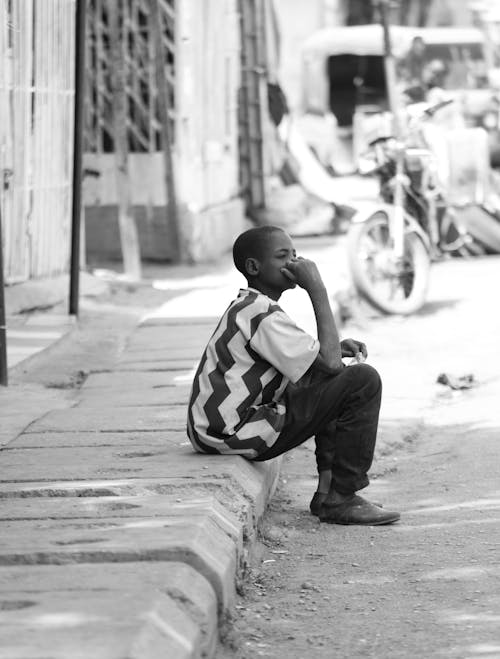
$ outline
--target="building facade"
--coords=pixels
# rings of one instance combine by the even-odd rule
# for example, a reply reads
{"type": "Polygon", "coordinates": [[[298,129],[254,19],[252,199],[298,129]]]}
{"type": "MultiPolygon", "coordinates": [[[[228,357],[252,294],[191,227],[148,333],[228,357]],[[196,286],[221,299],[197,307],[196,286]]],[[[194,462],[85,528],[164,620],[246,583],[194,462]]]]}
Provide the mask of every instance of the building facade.
{"type": "Polygon", "coordinates": [[[23,282],[29,279],[52,276],[67,272],[69,266],[72,194],[75,38],[75,0],[24,0],[20,2],[0,0],[0,201],[2,214],[5,279],[7,283],[23,282]]]}
{"type": "Polygon", "coordinates": [[[235,236],[247,225],[251,207],[265,204],[266,148],[262,135],[267,115],[265,104],[266,79],[265,42],[267,0],[90,0],[88,20],[88,84],[84,193],[88,258],[118,258],[120,253],[119,216],[124,187],[120,183],[125,175],[129,207],[128,212],[136,226],[142,258],[164,261],[210,261],[230,248],[235,236]],[[125,132],[119,135],[116,100],[117,91],[123,98],[125,132]],[[118,41],[123,64],[122,79],[116,82],[116,58],[112,57],[118,41]],[[112,13],[118,11],[118,30],[113,34],[112,13]],[[160,16],[160,52],[155,46],[160,16]]]}

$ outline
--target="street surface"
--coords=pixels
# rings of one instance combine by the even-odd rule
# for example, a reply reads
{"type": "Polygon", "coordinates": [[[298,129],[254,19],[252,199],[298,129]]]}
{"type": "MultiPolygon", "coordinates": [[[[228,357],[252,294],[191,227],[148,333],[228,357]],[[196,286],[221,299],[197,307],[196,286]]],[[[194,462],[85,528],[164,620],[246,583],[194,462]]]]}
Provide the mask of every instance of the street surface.
{"type": "Polygon", "coordinates": [[[496,257],[477,260],[453,260],[434,265],[428,303],[417,316],[382,318],[361,305],[354,319],[343,328],[342,335],[367,340],[370,363],[379,369],[385,385],[377,454],[371,474],[372,482],[364,495],[402,513],[400,523],[385,527],[351,527],[322,524],[308,513],[308,502],[315,488],[315,468],[312,441],[290,454],[283,464],[281,483],[265,521],[248,580],[240,589],[241,597],[219,659],[261,657],[296,659],[307,657],[354,659],[365,657],[385,659],[500,657],[500,380],[500,313],[496,289],[500,260],[496,257]],[[478,386],[458,392],[435,382],[441,372],[456,376],[473,374],[478,386]]]}

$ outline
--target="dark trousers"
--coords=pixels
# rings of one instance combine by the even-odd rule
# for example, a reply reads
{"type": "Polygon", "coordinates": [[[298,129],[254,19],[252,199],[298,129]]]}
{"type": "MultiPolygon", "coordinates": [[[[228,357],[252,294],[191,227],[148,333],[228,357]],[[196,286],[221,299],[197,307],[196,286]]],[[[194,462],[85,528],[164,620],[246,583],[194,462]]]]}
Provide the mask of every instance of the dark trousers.
{"type": "Polygon", "coordinates": [[[367,486],[369,482],[367,474],[371,466],[375,447],[382,388],[380,377],[374,368],[365,363],[346,367],[339,375],[330,376],[316,370],[309,373],[295,385],[290,385],[286,391],[287,411],[285,425],[275,444],[254,460],[263,461],[276,457],[299,445],[314,435],[316,443],[316,458],[318,471],[331,470],[333,488],[341,494],[350,494],[367,486]]]}

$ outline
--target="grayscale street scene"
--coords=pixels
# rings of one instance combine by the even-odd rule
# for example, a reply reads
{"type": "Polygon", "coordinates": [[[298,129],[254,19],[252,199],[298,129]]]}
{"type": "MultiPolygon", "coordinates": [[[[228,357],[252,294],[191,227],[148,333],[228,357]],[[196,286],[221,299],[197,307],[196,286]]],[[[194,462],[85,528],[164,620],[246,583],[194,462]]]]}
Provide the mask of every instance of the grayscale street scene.
{"type": "Polygon", "coordinates": [[[500,307],[500,5],[491,0],[0,0],[0,659],[500,659],[500,307]]]}

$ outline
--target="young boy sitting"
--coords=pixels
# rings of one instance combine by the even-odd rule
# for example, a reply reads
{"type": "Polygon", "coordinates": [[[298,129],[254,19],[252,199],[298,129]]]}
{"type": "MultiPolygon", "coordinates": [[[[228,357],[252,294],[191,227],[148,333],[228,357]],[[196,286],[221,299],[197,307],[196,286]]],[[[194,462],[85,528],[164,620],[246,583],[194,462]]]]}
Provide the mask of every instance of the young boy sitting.
{"type": "Polygon", "coordinates": [[[291,238],[279,227],[263,226],[245,231],[234,241],[233,252],[235,267],[247,278],[248,288],[242,289],[223,315],[205,350],[194,378],[188,411],[187,431],[195,451],[211,454],[238,454],[251,461],[265,461],[284,453],[315,436],[319,482],[309,508],[324,523],[379,525],[398,521],[400,513],[388,511],[360,497],[355,493],[369,484],[367,473],[371,465],[375,446],[381,397],[381,382],[378,373],[369,365],[362,363],[345,366],[341,357],[367,358],[366,345],[352,339],[340,340],[323,281],[314,262],[297,256],[291,238]],[[299,328],[277,303],[282,293],[296,286],[303,288],[309,295],[316,319],[318,340],[299,328]]]}

